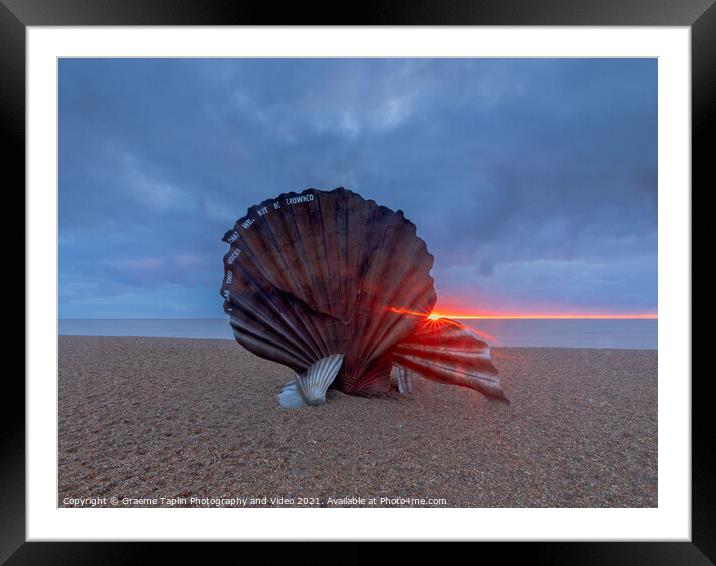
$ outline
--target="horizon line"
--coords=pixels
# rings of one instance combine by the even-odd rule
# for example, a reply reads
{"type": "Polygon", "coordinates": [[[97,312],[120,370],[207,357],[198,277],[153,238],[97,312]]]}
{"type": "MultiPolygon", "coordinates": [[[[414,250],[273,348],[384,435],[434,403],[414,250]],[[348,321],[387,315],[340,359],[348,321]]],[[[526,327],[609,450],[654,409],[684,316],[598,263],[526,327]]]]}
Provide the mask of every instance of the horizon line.
{"type": "Polygon", "coordinates": [[[547,314],[543,313],[537,314],[485,314],[465,315],[449,313],[434,312],[428,317],[434,319],[446,318],[453,319],[466,319],[483,320],[487,319],[502,320],[528,320],[532,319],[537,320],[658,320],[658,314],[653,313],[617,314],[601,314],[569,313],[547,314]]]}
{"type": "MultiPolygon", "coordinates": [[[[658,314],[650,313],[622,314],[584,314],[580,313],[552,314],[547,313],[535,314],[464,314],[434,312],[427,316],[433,319],[447,318],[451,319],[496,320],[531,320],[605,320],[658,320],[658,314]]],[[[165,317],[161,318],[153,317],[91,317],[87,318],[75,317],[58,317],[58,320],[228,320],[228,317],[165,317]]]]}

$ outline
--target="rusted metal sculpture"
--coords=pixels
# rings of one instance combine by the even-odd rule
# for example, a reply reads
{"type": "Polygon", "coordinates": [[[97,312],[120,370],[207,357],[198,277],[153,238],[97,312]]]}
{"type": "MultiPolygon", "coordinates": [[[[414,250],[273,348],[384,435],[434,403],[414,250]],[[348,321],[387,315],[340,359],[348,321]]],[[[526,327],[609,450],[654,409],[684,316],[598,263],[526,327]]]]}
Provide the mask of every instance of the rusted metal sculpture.
{"type": "Polygon", "coordinates": [[[480,391],[487,397],[506,401],[490,358],[489,347],[462,324],[448,319],[428,319],[437,299],[429,273],[434,261],[423,240],[416,236],[416,227],[402,215],[348,190],[339,187],[331,192],[309,189],[300,193],[285,193],[252,207],[222,239],[231,246],[224,258],[224,278],[221,294],[237,342],[258,356],[283,364],[295,370],[297,377],[278,394],[281,406],[292,407],[322,404],[331,385],[348,394],[367,394],[388,391],[391,387],[391,371],[396,367],[400,392],[411,389],[410,374],[441,382],[460,385],[480,391]]]}

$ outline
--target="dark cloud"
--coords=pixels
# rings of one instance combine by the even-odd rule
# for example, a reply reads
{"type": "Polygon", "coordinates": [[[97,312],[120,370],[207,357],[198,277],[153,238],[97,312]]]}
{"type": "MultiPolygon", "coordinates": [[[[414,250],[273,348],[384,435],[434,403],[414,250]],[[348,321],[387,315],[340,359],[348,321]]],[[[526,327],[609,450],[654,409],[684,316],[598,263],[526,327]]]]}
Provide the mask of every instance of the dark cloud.
{"type": "Polygon", "coordinates": [[[249,206],[283,191],[346,186],[395,209],[403,209],[436,257],[434,275],[441,298],[476,309],[654,311],[657,299],[657,60],[604,59],[272,60],[64,59],[59,64],[60,156],[60,317],[163,316],[221,316],[220,283],[225,246],[219,237],[249,206]]]}

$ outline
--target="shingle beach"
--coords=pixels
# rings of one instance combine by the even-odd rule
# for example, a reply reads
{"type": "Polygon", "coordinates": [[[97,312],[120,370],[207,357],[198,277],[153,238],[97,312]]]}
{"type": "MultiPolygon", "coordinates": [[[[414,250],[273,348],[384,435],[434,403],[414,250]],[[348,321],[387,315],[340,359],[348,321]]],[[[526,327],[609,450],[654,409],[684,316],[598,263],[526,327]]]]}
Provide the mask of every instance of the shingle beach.
{"type": "Polygon", "coordinates": [[[59,336],[58,506],[424,506],[472,507],[657,507],[657,352],[653,350],[617,350],[502,348],[492,351],[510,405],[488,401],[475,391],[417,379],[412,395],[392,394],[376,398],[353,397],[329,390],[327,405],[293,410],[280,409],[275,396],[292,377],[290,369],[256,357],[229,340],[117,337],[59,336]]]}

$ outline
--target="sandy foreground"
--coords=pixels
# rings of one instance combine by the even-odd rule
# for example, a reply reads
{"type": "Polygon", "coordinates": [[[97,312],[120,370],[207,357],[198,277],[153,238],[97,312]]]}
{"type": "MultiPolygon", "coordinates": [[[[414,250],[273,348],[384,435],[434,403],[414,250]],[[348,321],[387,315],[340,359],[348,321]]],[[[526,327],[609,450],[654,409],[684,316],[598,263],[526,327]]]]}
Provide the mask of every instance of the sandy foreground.
{"type": "Polygon", "coordinates": [[[230,340],[60,336],[59,341],[59,432],[58,506],[380,506],[515,507],[657,507],[657,351],[640,350],[534,349],[529,348],[495,349],[493,356],[511,405],[488,401],[475,391],[418,380],[411,396],[392,394],[379,398],[351,397],[336,391],[329,392],[327,406],[292,410],[280,409],[275,396],[293,374],[288,368],[257,358],[230,340]]]}

